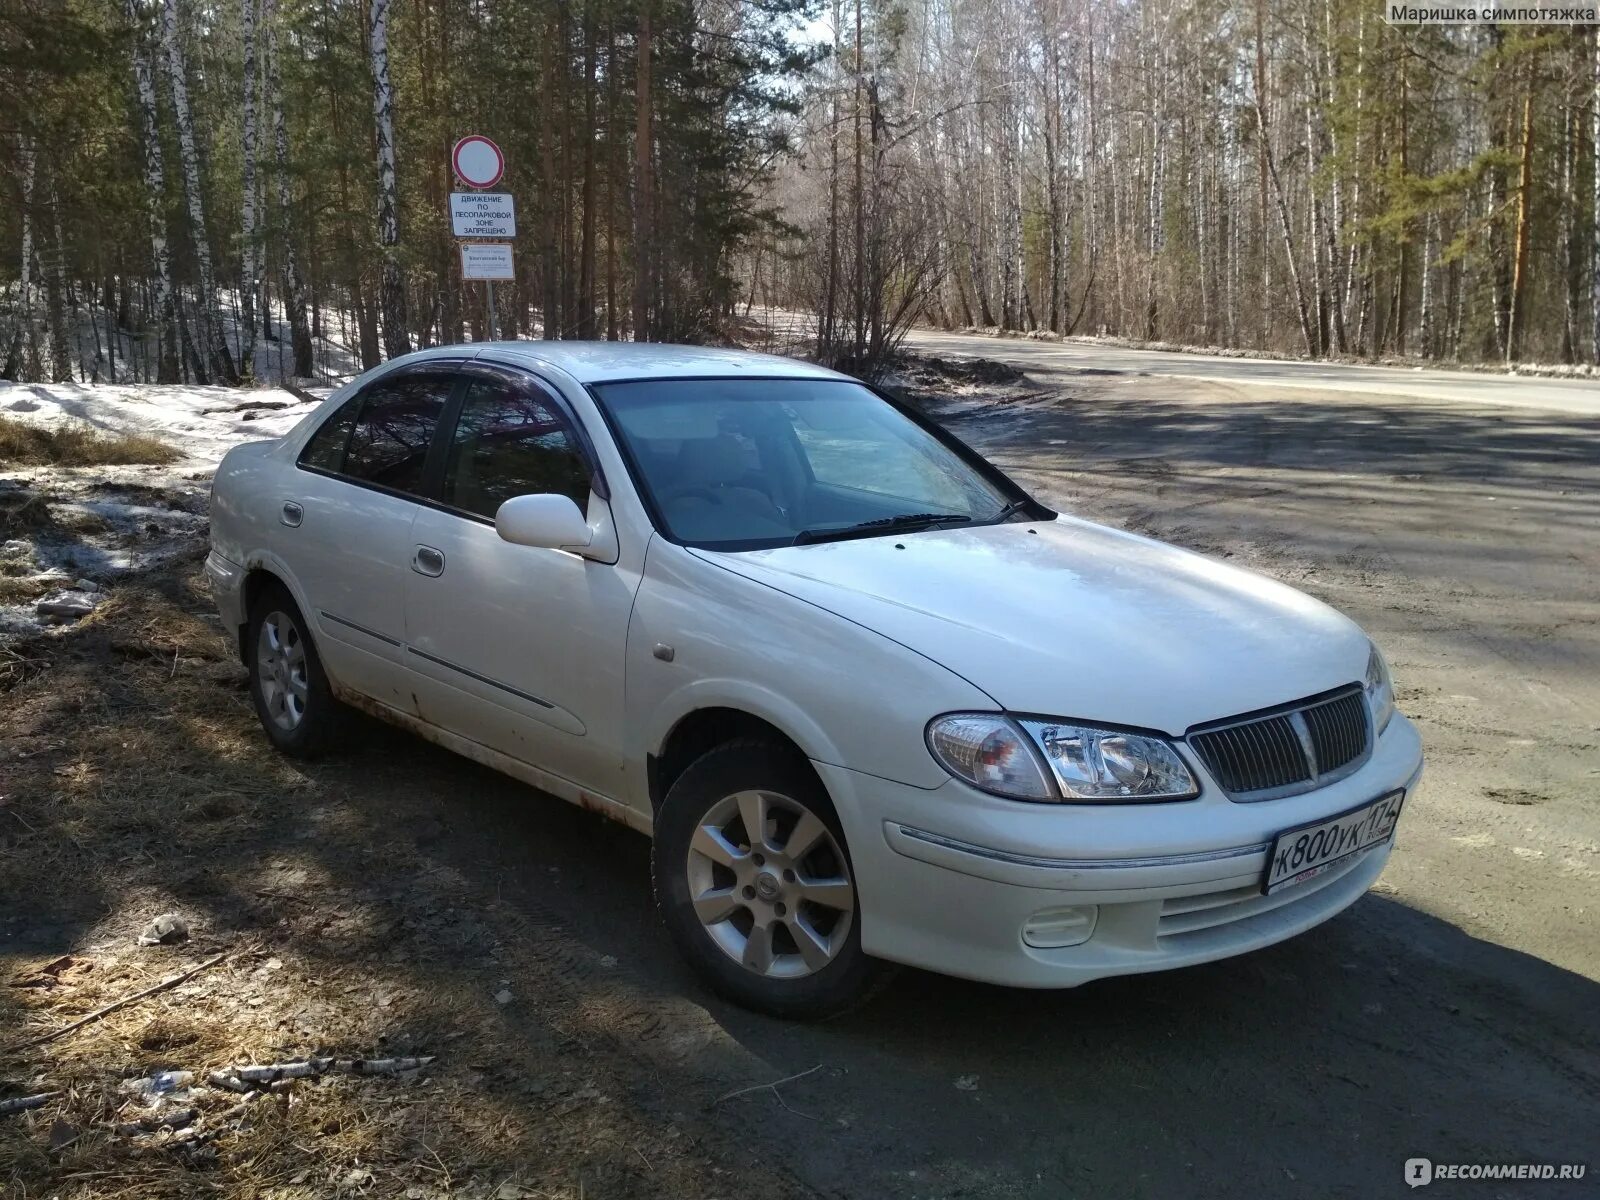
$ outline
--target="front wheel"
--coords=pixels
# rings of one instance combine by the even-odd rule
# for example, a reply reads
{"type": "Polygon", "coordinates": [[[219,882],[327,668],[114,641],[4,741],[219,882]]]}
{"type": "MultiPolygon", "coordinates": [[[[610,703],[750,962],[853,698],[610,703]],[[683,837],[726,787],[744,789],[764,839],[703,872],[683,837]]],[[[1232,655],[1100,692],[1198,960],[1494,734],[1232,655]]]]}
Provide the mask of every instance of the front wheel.
{"type": "Polygon", "coordinates": [[[743,740],[714,749],[692,764],[675,782],[657,814],[651,861],[658,906],[679,950],[718,994],[746,1007],[781,1017],[818,1018],[836,1015],[868,999],[884,968],[860,947],[858,899],[844,836],[831,802],[808,765],[785,747],[743,740]]]}

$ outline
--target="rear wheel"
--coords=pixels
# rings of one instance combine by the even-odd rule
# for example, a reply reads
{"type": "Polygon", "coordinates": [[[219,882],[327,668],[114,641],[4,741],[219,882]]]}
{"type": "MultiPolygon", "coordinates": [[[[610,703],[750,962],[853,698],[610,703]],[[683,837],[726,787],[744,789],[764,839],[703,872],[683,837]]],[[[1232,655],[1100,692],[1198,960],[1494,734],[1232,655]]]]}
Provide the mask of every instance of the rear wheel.
{"type": "Polygon", "coordinates": [[[807,763],[783,746],[743,740],[714,749],[690,766],[675,782],[657,815],[652,860],[658,906],[680,951],[718,993],[748,1008],[788,1018],[820,1018],[844,1012],[869,997],[884,968],[860,949],[858,900],[844,836],[831,802],[807,763]]]}
{"type": "Polygon", "coordinates": [[[301,613],[284,588],[274,585],[264,588],[251,607],[246,639],[251,695],[266,735],[281,752],[300,757],[311,757],[327,749],[335,737],[341,714],[301,613]]]}

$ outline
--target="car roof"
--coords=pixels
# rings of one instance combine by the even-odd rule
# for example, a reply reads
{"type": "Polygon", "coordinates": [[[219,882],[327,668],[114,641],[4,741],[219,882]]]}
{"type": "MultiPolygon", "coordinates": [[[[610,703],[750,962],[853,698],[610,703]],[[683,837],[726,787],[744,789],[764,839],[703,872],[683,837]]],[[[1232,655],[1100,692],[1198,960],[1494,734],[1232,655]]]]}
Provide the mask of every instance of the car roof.
{"type": "Polygon", "coordinates": [[[550,341],[500,341],[475,344],[478,358],[555,366],[583,384],[622,380],[709,377],[759,377],[845,379],[849,377],[816,365],[790,358],[729,348],[653,343],[554,340],[550,341]]]}

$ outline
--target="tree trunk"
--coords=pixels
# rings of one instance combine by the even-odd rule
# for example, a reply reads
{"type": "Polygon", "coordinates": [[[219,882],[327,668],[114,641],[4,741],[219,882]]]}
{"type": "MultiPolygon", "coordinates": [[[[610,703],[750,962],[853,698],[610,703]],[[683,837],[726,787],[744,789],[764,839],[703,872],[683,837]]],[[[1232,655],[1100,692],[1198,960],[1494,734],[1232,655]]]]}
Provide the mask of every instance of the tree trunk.
{"type": "Polygon", "coordinates": [[[616,152],[625,145],[617,136],[618,86],[615,17],[608,15],[607,32],[606,75],[607,79],[606,128],[607,165],[605,186],[606,240],[606,340],[615,342],[619,337],[618,304],[616,282],[616,229],[617,225],[616,180],[625,158],[616,152]]]}
{"type": "Polygon", "coordinates": [[[540,64],[541,94],[539,129],[540,165],[544,183],[541,207],[539,271],[539,296],[543,318],[543,338],[556,339],[563,337],[565,320],[560,289],[560,249],[559,228],[565,225],[566,197],[557,186],[556,152],[557,106],[556,92],[557,66],[555,47],[560,44],[556,19],[551,14],[542,39],[540,64]]]}
{"type": "Polygon", "coordinates": [[[1270,149],[1265,117],[1258,93],[1256,108],[1265,161],[1279,219],[1280,231],[1284,246],[1288,269],[1295,294],[1304,347],[1308,356],[1315,355],[1308,303],[1294,247],[1289,214],[1275,158],[1270,149]]]}
{"type": "Polygon", "coordinates": [[[1436,354],[1436,323],[1433,278],[1433,264],[1437,255],[1436,242],[1438,218],[1434,213],[1425,219],[1421,281],[1420,320],[1420,348],[1423,358],[1433,358],[1436,354]]]}
{"type": "Polygon", "coordinates": [[[62,233],[59,211],[59,199],[52,181],[50,200],[54,245],[45,256],[46,316],[50,347],[50,381],[56,383],[73,383],[72,354],[75,332],[68,318],[66,286],[64,275],[66,248],[62,233]]]}
{"type": "Polygon", "coordinates": [[[258,152],[257,109],[256,0],[241,0],[242,78],[242,197],[239,374],[246,381],[253,379],[256,336],[256,296],[259,288],[257,186],[258,152]]]}
{"type": "Polygon", "coordinates": [[[1506,354],[1507,362],[1515,362],[1520,358],[1523,333],[1526,322],[1525,310],[1530,228],[1532,177],[1532,161],[1534,138],[1534,93],[1533,69],[1530,63],[1526,92],[1524,97],[1521,144],[1519,155],[1518,196],[1506,354]]]}
{"type": "Polygon", "coordinates": [[[18,318],[4,364],[0,366],[0,377],[16,381],[30,380],[39,378],[37,342],[34,330],[32,270],[34,256],[32,214],[32,204],[37,164],[36,150],[31,136],[23,133],[19,138],[18,158],[21,171],[21,260],[20,264],[18,318]]]}
{"type": "Polygon", "coordinates": [[[185,63],[179,29],[177,0],[162,0],[162,38],[177,129],[186,201],[199,281],[196,317],[200,356],[208,371],[233,384],[239,381],[217,308],[211,249],[205,215],[198,150],[189,99],[185,63]]]}
{"type": "Polygon", "coordinates": [[[307,320],[306,287],[299,268],[296,250],[296,223],[293,209],[288,164],[288,147],[279,64],[279,50],[276,20],[276,0],[263,0],[262,19],[266,29],[266,90],[272,112],[275,164],[279,213],[282,224],[282,242],[283,298],[291,332],[292,372],[298,378],[312,377],[314,371],[312,333],[307,320]]]}
{"type": "Polygon", "coordinates": [[[652,175],[651,14],[652,0],[644,0],[640,7],[637,50],[635,156],[633,334],[635,341],[651,341],[650,313],[651,309],[651,222],[653,198],[652,175]]]}
{"type": "Polygon", "coordinates": [[[375,127],[378,193],[378,234],[383,253],[381,285],[382,334],[385,354],[391,359],[411,352],[405,281],[399,258],[399,211],[393,117],[394,95],[390,77],[388,36],[389,0],[371,0],[368,34],[370,68],[373,80],[373,107],[375,127]]]}
{"type": "Polygon", "coordinates": [[[1594,81],[1591,102],[1593,165],[1592,243],[1591,303],[1592,313],[1592,361],[1600,366],[1600,27],[1593,31],[1594,49],[1594,81]]]}
{"type": "Polygon", "coordinates": [[[596,168],[595,159],[596,99],[596,38],[593,13],[586,6],[583,17],[584,57],[584,126],[580,209],[581,215],[577,309],[578,337],[592,340],[597,335],[595,293],[596,257],[596,168]]]}

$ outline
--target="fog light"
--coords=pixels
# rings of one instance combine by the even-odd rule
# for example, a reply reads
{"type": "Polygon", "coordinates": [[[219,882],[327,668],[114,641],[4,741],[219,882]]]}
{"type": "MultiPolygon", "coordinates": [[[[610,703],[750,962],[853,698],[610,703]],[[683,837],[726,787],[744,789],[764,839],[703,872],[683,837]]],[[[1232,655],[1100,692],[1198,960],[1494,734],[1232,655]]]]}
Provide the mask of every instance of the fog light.
{"type": "Polygon", "coordinates": [[[1043,949],[1061,948],[1082,944],[1093,935],[1099,907],[1090,905],[1054,908],[1039,911],[1026,921],[1022,930],[1023,941],[1030,946],[1043,949]]]}

